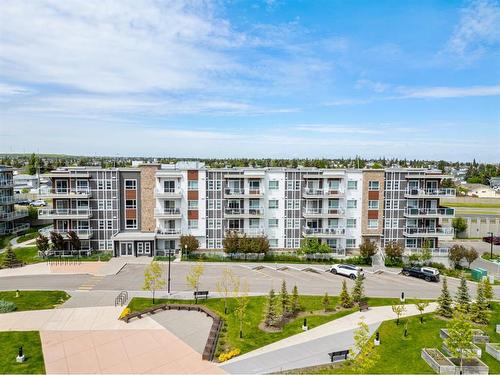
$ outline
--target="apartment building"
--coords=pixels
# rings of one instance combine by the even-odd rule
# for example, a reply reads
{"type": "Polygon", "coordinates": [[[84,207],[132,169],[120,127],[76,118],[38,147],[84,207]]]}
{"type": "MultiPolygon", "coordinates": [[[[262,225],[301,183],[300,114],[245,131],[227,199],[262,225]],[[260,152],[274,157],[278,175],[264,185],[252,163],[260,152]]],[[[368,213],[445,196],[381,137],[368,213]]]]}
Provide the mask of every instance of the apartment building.
{"type": "MultiPolygon", "coordinates": [[[[413,195],[413,190],[406,195],[403,189],[410,188],[439,189],[440,177],[421,170],[401,170],[397,176],[383,170],[297,168],[208,168],[201,162],[180,162],[172,165],[148,164],[136,165],[132,168],[104,169],[87,167],[58,169],[50,174],[53,188],[43,196],[53,200],[52,207],[39,210],[40,217],[54,219],[54,230],[67,237],[68,231],[73,230],[86,242],[83,251],[94,250],[111,251],[116,256],[144,256],[163,255],[180,248],[180,236],[188,234],[197,237],[202,249],[215,250],[222,249],[224,237],[229,231],[248,236],[267,236],[271,249],[299,249],[302,239],[311,237],[329,245],[334,255],[341,256],[356,250],[364,240],[374,241],[381,247],[389,241],[396,240],[414,249],[422,245],[422,241],[411,241],[420,232],[410,228],[426,228],[430,236],[431,227],[438,228],[438,221],[411,221],[404,208],[438,208],[439,200],[413,195]],[[392,226],[386,229],[386,215],[397,222],[397,230],[392,232],[392,226]],[[398,194],[394,197],[392,187],[398,185],[398,194]],[[411,174],[416,177],[408,179],[411,174]]],[[[432,247],[437,247],[437,241],[432,241],[432,247]]]]}
{"type": "Polygon", "coordinates": [[[14,195],[14,190],[13,169],[5,166],[0,166],[0,235],[13,234],[17,234],[29,229],[29,223],[21,222],[28,216],[28,212],[26,208],[16,208],[15,203],[16,203],[16,199],[14,195]]]}

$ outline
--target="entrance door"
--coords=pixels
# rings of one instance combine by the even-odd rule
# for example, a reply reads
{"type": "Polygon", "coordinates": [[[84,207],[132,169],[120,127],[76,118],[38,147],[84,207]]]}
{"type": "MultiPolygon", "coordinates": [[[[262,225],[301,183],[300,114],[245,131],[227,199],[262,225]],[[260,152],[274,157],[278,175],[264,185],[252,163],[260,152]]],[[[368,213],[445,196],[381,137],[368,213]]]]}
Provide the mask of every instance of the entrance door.
{"type": "Polygon", "coordinates": [[[131,242],[121,242],[120,245],[120,256],[132,256],[133,254],[133,243],[131,242]]]}

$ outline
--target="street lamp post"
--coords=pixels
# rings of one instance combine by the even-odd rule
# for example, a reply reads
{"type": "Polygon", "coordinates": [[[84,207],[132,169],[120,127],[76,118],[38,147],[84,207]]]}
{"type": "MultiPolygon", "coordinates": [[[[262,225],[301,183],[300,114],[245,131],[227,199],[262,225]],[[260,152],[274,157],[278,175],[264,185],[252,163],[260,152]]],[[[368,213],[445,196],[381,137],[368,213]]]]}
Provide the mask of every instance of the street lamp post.
{"type": "MultiPolygon", "coordinates": [[[[184,247],[184,249],[186,253],[186,258],[187,256],[187,244],[185,244],[184,247]]],[[[182,248],[181,250],[181,262],[182,260],[182,248]]]]}
{"type": "Polygon", "coordinates": [[[493,232],[489,232],[490,238],[490,259],[492,262],[493,258],[493,232]]]}
{"type": "Polygon", "coordinates": [[[171,290],[171,272],[170,274],[171,266],[171,249],[169,249],[168,260],[168,277],[167,284],[168,294],[170,294],[171,290]]]}

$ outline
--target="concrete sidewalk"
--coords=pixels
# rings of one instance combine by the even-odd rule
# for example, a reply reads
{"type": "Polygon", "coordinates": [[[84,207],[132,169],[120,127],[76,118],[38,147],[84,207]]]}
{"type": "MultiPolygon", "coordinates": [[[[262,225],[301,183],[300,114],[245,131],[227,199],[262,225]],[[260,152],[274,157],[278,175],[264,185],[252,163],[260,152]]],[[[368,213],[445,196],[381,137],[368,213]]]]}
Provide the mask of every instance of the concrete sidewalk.
{"type": "MultiPolygon", "coordinates": [[[[220,366],[227,372],[235,374],[261,374],[319,365],[331,363],[328,352],[352,348],[354,342],[353,337],[354,331],[358,328],[358,324],[362,318],[369,327],[371,333],[375,332],[383,321],[396,319],[390,305],[381,307],[374,307],[365,312],[357,312],[335,320],[310,330],[279,341],[233,359],[220,366]]],[[[406,312],[403,316],[411,316],[420,314],[414,305],[406,305],[406,312]]],[[[434,302],[427,308],[426,312],[434,311],[437,306],[434,302]]]]}

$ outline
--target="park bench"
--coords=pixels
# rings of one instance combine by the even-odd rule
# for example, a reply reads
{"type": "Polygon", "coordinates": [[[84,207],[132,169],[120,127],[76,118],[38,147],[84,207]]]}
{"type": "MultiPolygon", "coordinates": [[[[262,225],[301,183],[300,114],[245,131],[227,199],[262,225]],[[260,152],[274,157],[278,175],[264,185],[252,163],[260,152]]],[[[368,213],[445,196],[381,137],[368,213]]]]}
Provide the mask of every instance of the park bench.
{"type": "Polygon", "coordinates": [[[369,307],[367,301],[364,300],[359,302],[359,308],[360,312],[367,311],[368,311],[369,307]]]}
{"type": "Polygon", "coordinates": [[[328,353],[330,357],[331,362],[337,362],[347,360],[349,352],[348,348],[347,350],[336,351],[329,353],[328,353]]]}
{"type": "Polygon", "coordinates": [[[208,297],[209,291],[196,291],[192,294],[194,294],[195,301],[197,302],[198,298],[201,297],[205,297],[206,300],[208,297]]]}

